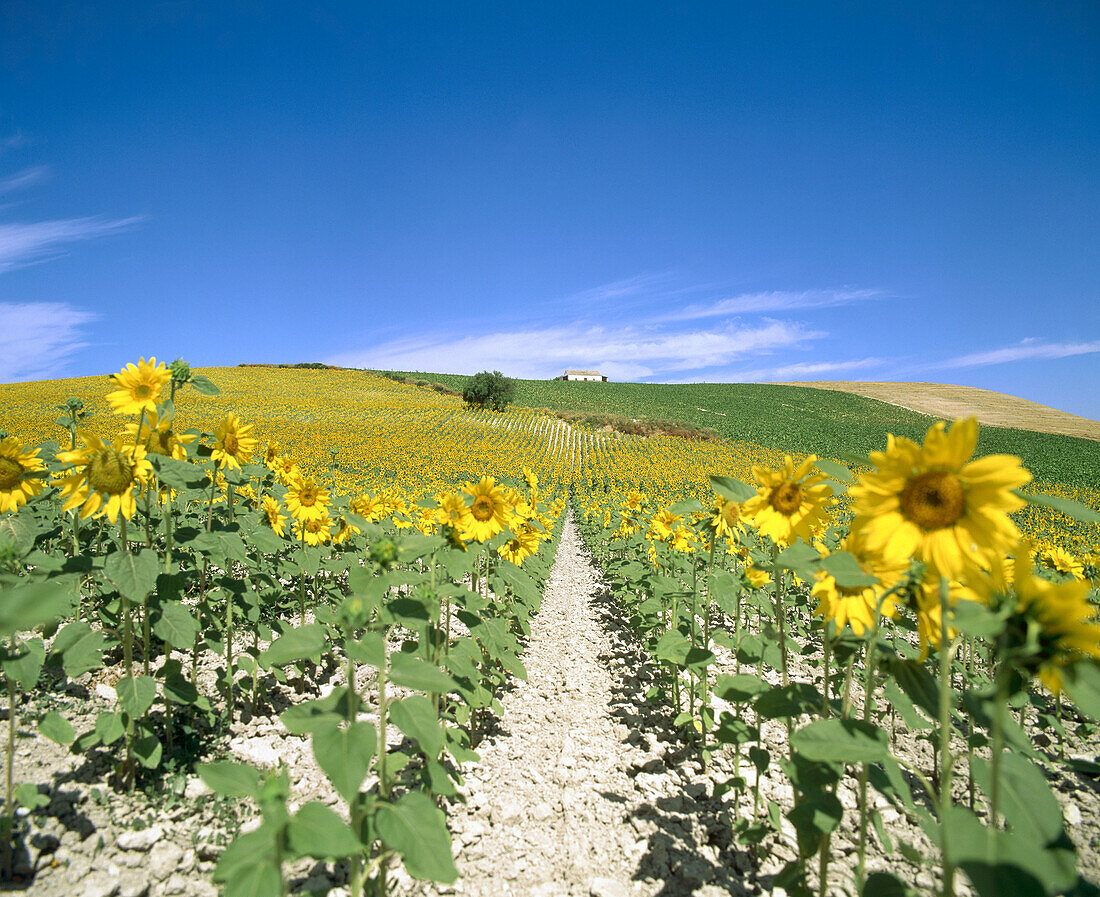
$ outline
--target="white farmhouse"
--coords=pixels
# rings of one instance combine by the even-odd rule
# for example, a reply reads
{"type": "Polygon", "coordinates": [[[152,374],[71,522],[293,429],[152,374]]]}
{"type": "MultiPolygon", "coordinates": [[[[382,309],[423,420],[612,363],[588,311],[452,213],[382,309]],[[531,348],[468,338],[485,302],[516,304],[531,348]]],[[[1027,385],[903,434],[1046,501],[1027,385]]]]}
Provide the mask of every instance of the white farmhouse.
{"type": "Polygon", "coordinates": [[[566,370],[564,374],[557,379],[565,381],[583,381],[606,382],[607,377],[594,370],[566,370]]]}

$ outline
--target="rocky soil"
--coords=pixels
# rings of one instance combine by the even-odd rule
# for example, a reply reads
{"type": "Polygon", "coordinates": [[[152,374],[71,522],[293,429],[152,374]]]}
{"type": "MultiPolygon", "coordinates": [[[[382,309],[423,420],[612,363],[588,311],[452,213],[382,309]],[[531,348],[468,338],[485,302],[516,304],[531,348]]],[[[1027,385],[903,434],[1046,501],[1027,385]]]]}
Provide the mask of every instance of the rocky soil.
{"type": "MultiPolygon", "coordinates": [[[[504,714],[478,750],[481,760],[465,766],[464,801],[447,806],[460,880],[453,886],[426,885],[395,871],[396,892],[406,897],[435,894],[621,897],[781,893],[773,877],[795,855],[794,832],[788,822],[755,853],[736,842],[733,822],[753,815],[751,766],[740,765],[749,791],[714,794],[737,771],[732,750],[721,750],[706,768],[672,725],[668,705],[644,699],[655,674],[585,550],[571,517],[566,524],[541,611],[535,619],[524,659],[528,677],[503,695],[504,714]]],[[[16,749],[15,782],[35,782],[51,803],[28,821],[26,849],[13,859],[17,878],[5,887],[33,894],[99,897],[164,897],[217,894],[210,877],[218,856],[239,825],[253,825],[251,807],[211,795],[190,768],[197,756],[183,754],[147,792],[123,793],[114,786],[111,755],[75,756],[24,727],[16,749]]],[[[341,684],[339,663],[318,671],[304,694],[271,680],[264,683],[265,705],[213,739],[216,754],[264,765],[288,764],[295,803],[319,799],[339,808],[339,801],[314,762],[307,738],[288,735],[276,715],[290,704],[341,684]]],[[[1100,786],[1097,779],[1069,772],[1055,783],[1085,878],[1100,882],[1100,786]]],[[[82,732],[94,726],[95,712],[115,706],[109,685],[101,676],[49,691],[23,713],[58,709],[82,732]]],[[[304,860],[290,869],[293,893],[346,895],[344,867],[304,860]]],[[[847,882],[856,857],[856,817],[849,811],[835,837],[832,882],[847,882]]],[[[887,836],[933,859],[938,852],[918,828],[883,804],[887,836]]],[[[930,870],[891,857],[869,860],[869,869],[889,869],[927,892],[935,885],[930,870]]],[[[791,806],[790,785],[777,770],[760,779],[761,811],[773,799],[784,811],[791,806]]],[[[927,767],[928,747],[898,725],[899,748],[927,767]]],[[[764,735],[775,758],[786,754],[784,725],[767,722],[764,735]]],[[[1094,761],[1100,744],[1071,745],[1069,753],[1094,761]]],[[[846,807],[854,807],[856,794],[848,785],[839,794],[846,807]]],[[[874,835],[870,857],[883,853],[874,835]]],[[[966,800],[964,775],[956,797],[966,800]]],[[[214,676],[213,657],[205,674],[214,676]]]]}

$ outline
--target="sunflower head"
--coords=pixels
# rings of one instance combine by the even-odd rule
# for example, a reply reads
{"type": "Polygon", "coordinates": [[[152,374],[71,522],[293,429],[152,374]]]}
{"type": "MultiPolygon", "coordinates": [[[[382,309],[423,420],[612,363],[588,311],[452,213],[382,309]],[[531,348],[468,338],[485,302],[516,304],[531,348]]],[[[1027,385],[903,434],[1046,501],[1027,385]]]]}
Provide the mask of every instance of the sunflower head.
{"type": "Polygon", "coordinates": [[[121,414],[137,414],[143,411],[147,413],[155,411],[160,391],[169,381],[172,375],[163,362],[158,365],[155,357],[151,357],[147,363],[142,357],[137,364],[129,363],[120,373],[111,375],[110,379],[117,389],[106,396],[107,400],[114,412],[121,414]]]}
{"type": "Polygon", "coordinates": [[[152,472],[144,446],[131,446],[125,436],[120,434],[111,444],[90,435],[84,437],[85,447],[73,451],[59,453],[57,458],[71,467],[61,478],[62,494],[66,499],[62,509],[69,510],[80,506],[80,517],[106,515],[113,524],[120,512],[127,520],[131,518],[136,510],[135,491],[147,481],[152,472]]]}
{"type": "Polygon", "coordinates": [[[1000,555],[1007,551],[1019,536],[1008,514],[1025,504],[1013,491],[1030,481],[1030,473],[1021,467],[1019,458],[1006,455],[991,455],[972,460],[978,437],[977,419],[958,420],[948,431],[942,420],[928,429],[923,445],[889,435],[886,452],[870,452],[870,459],[876,468],[850,490],[855,514],[851,529],[862,532],[873,550],[901,558],[916,557],[932,566],[935,573],[956,580],[983,562],[986,555],[1000,555]]]}
{"type": "Polygon", "coordinates": [[[252,436],[253,424],[244,425],[235,414],[230,413],[215,429],[215,438],[216,442],[212,455],[219,467],[228,467],[239,470],[242,464],[251,458],[258,445],[258,440],[252,436]]]}
{"type": "Polygon", "coordinates": [[[469,497],[469,510],[470,518],[462,537],[482,542],[488,540],[503,530],[509,523],[509,511],[504,488],[495,484],[495,478],[485,476],[477,484],[469,483],[465,484],[462,491],[469,497]]]}
{"type": "Polygon", "coordinates": [[[32,497],[40,492],[43,487],[41,479],[31,476],[34,472],[44,470],[43,461],[37,457],[39,449],[24,451],[21,440],[11,435],[0,440],[0,513],[10,512],[14,513],[32,497]]]}
{"type": "Polygon", "coordinates": [[[786,545],[801,537],[808,542],[812,539],[814,529],[826,516],[832,489],[823,483],[824,475],[814,471],[816,455],[810,455],[796,466],[792,457],[787,455],[782,469],[774,470],[758,466],[753,466],[753,475],[757,482],[757,495],[742,504],[740,511],[763,534],[771,537],[777,544],[786,545]]]}

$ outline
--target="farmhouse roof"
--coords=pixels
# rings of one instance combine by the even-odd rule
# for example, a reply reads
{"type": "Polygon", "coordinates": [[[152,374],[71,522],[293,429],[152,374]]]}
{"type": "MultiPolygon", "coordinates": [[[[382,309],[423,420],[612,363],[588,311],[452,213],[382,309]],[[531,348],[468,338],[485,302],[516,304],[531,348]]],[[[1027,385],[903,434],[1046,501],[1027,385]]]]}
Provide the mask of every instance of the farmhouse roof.
{"type": "Polygon", "coordinates": [[[590,375],[599,376],[599,371],[593,370],[578,370],[568,369],[564,372],[567,374],[584,375],[590,375]]]}

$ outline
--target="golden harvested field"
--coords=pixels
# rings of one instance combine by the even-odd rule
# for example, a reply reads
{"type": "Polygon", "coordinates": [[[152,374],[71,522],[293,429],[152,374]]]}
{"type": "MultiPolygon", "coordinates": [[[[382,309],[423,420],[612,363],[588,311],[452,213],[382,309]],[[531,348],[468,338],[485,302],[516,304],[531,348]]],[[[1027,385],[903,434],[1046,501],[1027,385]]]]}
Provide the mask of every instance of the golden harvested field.
{"type": "Polygon", "coordinates": [[[972,415],[982,424],[1100,440],[1100,422],[1082,417],[1018,397],[979,388],[946,384],[907,382],[802,381],[778,384],[840,391],[875,399],[936,417],[949,420],[972,415]]]}

